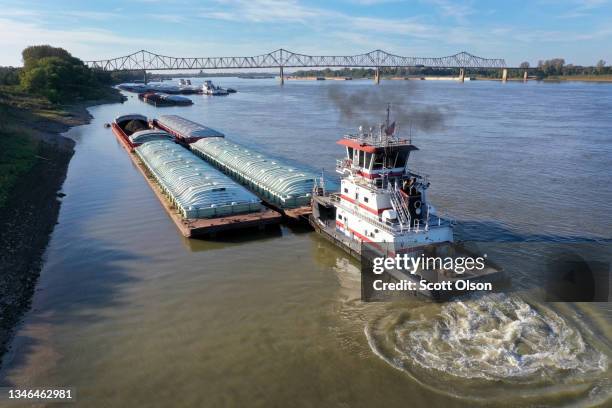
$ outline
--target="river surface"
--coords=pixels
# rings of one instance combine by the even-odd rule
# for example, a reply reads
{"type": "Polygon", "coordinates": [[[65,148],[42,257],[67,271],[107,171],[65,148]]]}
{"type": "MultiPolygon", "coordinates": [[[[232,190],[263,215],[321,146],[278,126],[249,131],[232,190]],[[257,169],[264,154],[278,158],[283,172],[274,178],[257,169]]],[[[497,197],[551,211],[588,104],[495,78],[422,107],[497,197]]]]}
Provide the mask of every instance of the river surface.
{"type": "MultiPolygon", "coordinates": [[[[384,81],[378,89],[369,81],[288,81],[282,88],[272,79],[219,78],[216,82],[240,91],[227,97],[193,96],[194,106],[157,109],[130,95],[126,103],[91,107],[92,123],[67,132],[77,143],[65,183],[60,216],[49,246],[31,310],[17,331],[0,376],[1,384],[20,387],[70,387],[76,390],[78,406],[230,407],[342,407],[605,406],[611,399],[612,309],[608,304],[544,304],[516,295],[499,295],[439,305],[422,302],[367,304],[360,302],[359,264],[311,231],[285,227],[276,232],[251,234],[219,242],[184,240],[105,123],[122,113],[139,112],[151,117],[173,112],[223,131],[228,138],[307,165],[332,177],[336,159],[344,152],[334,141],[360,124],[344,121],[329,89],[366,94],[380,89],[410,96],[408,102],[417,107],[439,107],[444,113],[445,127],[431,132],[413,132],[414,143],[421,149],[410,158],[416,168],[430,174],[430,197],[437,207],[458,220],[457,234],[465,239],[558,241],[567,238],[609,238],[612,230],[612,85],[584,83],[524,83],[421,81],[384,81]]],[[[519,270],[511,279],[519,287],[533,276],[519,270]]],[[[537,245],[521,249],[536,256],[537,245]]]]}

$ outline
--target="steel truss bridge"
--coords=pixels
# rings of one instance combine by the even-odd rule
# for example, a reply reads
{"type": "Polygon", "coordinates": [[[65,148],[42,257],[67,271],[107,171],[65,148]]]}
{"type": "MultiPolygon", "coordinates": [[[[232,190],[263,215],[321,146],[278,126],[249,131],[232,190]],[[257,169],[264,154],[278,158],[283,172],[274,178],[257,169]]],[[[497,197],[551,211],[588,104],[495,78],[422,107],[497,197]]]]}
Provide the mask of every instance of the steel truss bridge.
{"type": "Polygon", "coordinates": [[[363,54],[344,56],[315,56],[296,53],[283,49],[279,49],[270,53],[249,57],[173,57],[156,54],[145,50],[139,51],[129,55],[111,59],[92,61],[86,61],[85,64],[91,68],[109,71],[196,70],[225,69],[255,69],[280,68],[282,76],[282,68],[303,67],[410,67],[454,68],[507,69],[505,59],[491,59],[479,57],[466,52],[444,57],[411,57],[395,55],[381,50],[376,50],[363,54]]]}

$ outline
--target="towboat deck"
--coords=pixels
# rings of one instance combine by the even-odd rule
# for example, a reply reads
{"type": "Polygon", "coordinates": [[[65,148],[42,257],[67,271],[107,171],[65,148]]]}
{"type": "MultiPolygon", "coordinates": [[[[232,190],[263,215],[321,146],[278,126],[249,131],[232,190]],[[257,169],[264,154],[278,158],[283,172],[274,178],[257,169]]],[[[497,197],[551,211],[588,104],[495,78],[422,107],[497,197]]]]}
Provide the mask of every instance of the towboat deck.
{"type": "Polygon", "coordinates": [[[310,224],[316,232],[320,233],[322,236],[338,246],[355,258],[359,259],[361,255],[361,243],[348,237],[340,232],[335,228],[335,224],[327,223],[315,218],[311,213],[308,217],[310,224]]]}

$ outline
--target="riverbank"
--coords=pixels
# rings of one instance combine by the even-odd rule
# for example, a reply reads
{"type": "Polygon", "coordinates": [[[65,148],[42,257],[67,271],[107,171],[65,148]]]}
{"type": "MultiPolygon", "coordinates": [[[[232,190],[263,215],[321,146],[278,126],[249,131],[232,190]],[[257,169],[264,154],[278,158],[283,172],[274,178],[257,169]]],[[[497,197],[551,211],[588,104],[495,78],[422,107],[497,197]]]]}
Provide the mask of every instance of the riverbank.
{"type": "Polygon", "coordinates": [[[543,79],[545,81],[557,82],[560,81],[569,81],[592,82],[612,82],[612,75],[574,75],[570,76],[550,76],[543,79]]]}
{"type": "Polygon", "coordinates": [[[91,106],[108,103],[121,102],[125,99],[116,89],[109,88],[100,99],[79,102],[68,105],[54,105],[42,98],[32,96],[10,87],[1,87],[0,92],[0,191],[0,278],[0,365],[15,326],[29,307],[42,264],[43,256],[58,217],[62,196],[59,192],[66,176],[68,166],[74,152],[74,141],[61,135],[70,128],[88,123],[92,117],[86,109],[91,106]]]}

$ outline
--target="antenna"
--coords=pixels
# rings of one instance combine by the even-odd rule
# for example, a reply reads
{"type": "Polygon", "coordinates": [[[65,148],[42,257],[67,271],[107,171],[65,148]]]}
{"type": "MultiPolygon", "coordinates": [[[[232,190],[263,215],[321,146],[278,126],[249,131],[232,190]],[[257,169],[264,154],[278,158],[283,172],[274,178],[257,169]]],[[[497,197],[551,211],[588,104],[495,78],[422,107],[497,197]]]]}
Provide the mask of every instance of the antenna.
{"type": "Polygon", "coordinates": [[[321,190],[323,193],[323,195],[326,195],[325,187],[324,172],[324,168],[322,168],[321,171],[321,179],[320,177],[321,190]]]}
{"type": "Polygon", "coordinates": [[[409,121],[409,141],[411,145],[412,143],[412,121],[409,121]]]}
{"type": "Polygon", "coordinates": [[[386,121],[386,128],[388,128],[390,124],[390,103],[387,103],[386,114],[387,112],[386,121]]]}

